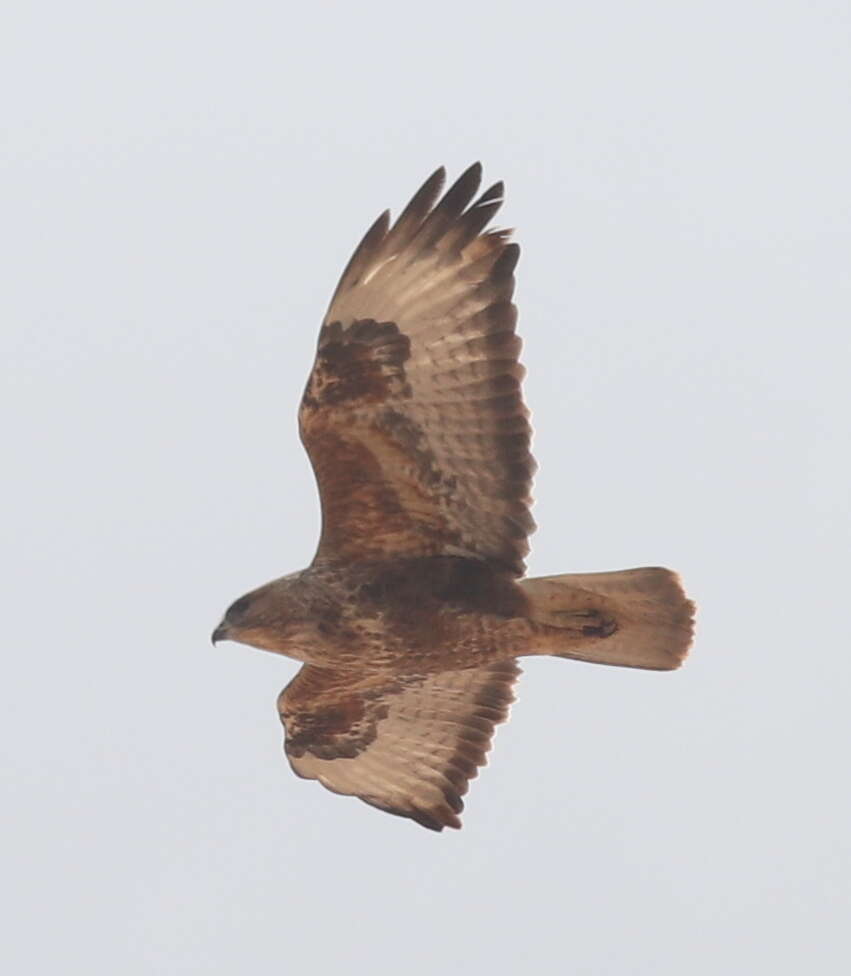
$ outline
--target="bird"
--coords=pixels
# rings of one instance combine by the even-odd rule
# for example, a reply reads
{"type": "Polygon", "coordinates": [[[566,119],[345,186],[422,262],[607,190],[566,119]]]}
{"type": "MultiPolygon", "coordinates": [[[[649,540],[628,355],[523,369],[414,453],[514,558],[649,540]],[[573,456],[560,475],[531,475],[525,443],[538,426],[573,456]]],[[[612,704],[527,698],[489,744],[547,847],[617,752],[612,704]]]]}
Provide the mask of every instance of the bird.
{"type": "Polygon", "coordinates": [[[442,166],[427,179],[393,223],[387,210],[369,227],[340,278],[320,328],[316,354],[299,409],[299,433],[315,473],[321,504],[321,533],[315,557],[307,568],[262,585],[233,602],[211,638],[235,641],[303,662],[277,701],[286,755],[295,774],[436,831],[459,827],[469,783],[486,761],[496,726],[507,719],[523,656],[541,655],[664,672],[681,666],[692,642],[694,610],[677,573],[658,567],[526,578],[532,482],[531,425],[520,387],[524,374],[513,294],[519,250],[511,231],[489,227],[505,196],[502,181],[479,193],[483,168],[476,162],[445,192],[442,166]]]}

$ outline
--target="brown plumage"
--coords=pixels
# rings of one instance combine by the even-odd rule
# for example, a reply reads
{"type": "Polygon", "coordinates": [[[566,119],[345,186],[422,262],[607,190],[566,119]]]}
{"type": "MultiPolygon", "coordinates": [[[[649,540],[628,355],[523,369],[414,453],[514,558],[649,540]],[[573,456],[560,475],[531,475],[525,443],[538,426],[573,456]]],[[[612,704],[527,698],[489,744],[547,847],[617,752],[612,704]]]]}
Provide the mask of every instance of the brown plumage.
{"type": "Polygon", "coordinates": [[[462,797],[489,749],[495,725],[506,719],[521,655],[543,654],[665,671],[680,666],[691,641],[693,607],[672,571],[655,568],[521,580],[533,522],[529,510],[533,471],[528,414],[522,400],[513,272],[520,251],[505,232],[485,229],[503,201],[500,182],[477,198],[482,168],[476,163],[438,200],[445,174],[441,168],[427,180],[392,226],[386,212],[371,227],[352,256],[331,301],[299,413],[301,436],[316,473],[322,508],[322,531],[317,554],[308,569],[269,583],[235,601],[214,633],[306,662],[278,699],[288,757],[295,773],[436,830],[459,826],[462,797]]]}

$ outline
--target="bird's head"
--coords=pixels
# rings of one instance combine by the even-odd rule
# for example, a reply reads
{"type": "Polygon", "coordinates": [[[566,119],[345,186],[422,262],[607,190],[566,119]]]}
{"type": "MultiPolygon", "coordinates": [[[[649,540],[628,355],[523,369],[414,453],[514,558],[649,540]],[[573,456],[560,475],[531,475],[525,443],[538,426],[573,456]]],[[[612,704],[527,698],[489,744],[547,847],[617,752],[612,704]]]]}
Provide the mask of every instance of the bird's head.
{"type": "Polygon", "coordinates": [[[212,644],[225,640],[231,640],[262,649],[288,655],[293,625],[298,616],[291,592],[291,577],[270,583],[250,592],[233,602],[212,634],[212,644]]]}

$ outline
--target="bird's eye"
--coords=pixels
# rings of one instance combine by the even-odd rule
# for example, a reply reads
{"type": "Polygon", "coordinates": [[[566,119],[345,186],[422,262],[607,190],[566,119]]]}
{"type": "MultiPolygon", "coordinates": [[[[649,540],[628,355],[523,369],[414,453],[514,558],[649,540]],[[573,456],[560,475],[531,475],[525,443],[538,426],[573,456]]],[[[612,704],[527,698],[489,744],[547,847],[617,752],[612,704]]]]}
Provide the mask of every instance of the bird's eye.
{"type": "Polygon", "coordinates": [[[227,612],[229,617],[233,616],[237,617],[242,615],[246,612],[250,605],[251,601],[248,596],[244,596],[233,603],[227,612]]]}

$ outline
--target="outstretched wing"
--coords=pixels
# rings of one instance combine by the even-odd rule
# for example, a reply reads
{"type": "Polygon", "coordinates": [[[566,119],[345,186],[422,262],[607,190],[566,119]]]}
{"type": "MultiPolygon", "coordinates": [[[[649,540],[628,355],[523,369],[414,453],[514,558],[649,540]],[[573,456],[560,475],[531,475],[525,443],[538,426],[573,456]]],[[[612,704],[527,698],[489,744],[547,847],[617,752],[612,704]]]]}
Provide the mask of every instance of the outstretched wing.
{"type": "Polygon", "coordinates": [[[534,524],[528,510],[534,462],[530,452],[530,427],[521,394],[520,340],[515,333],[516,309],[511,302],[518,247],[507,242],[508,232],[484,230],[502,202],[503,184],[495,184],[471,204],[480,184],[481,167],[476,163],[434,205],[445,176],[442,169],[433,174],[391,227],[387,212],[376,221],[352,256],[334,295],[320,333],[317,355],[300,408],[300,432],[315,471],[321,496],[323,527],[317,558],[355,560],[447,554],[483,559],[520,576],[534,524]]]}
{"type": "Polygon", "coordinates": [[[285,750],[294,771],[303,778],[316,779],[333,792],[356,796],[387,812],[411,818],[429,829],[459,828],[464,795],[479,766],[485,764],[495,726],[506,719],[513,696],[512,687],[521,670],[513,660],[477,668],[424,675],[373,675],[363,678],[306,664],[278,698],[278,709],[286,731],[285,750]]]}

